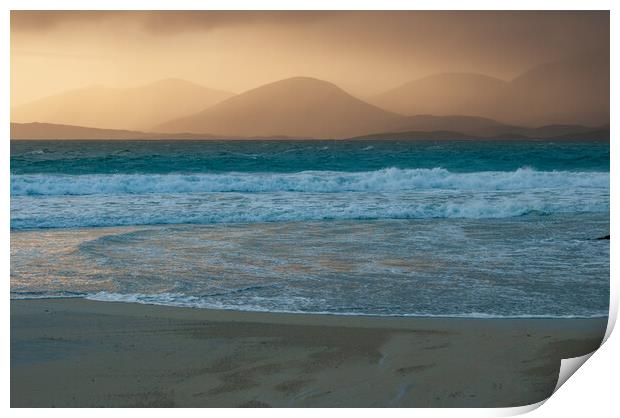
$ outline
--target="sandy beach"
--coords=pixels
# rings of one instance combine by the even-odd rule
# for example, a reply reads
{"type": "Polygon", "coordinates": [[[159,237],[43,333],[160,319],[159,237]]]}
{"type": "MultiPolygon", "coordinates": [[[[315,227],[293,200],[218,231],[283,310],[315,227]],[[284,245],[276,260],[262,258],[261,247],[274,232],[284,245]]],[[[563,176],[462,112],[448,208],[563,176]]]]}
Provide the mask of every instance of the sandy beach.
{"type": "Polygon", "coordinates": [[[90,301],[81,299],[11,300],[11,407],[399,407],[504,407],[530,404],[549,397],[556,383],[561,358],[580,356],[598,348],[605,331],[607,319],[483,319],[372,317],[254,313],[90,301]]]}

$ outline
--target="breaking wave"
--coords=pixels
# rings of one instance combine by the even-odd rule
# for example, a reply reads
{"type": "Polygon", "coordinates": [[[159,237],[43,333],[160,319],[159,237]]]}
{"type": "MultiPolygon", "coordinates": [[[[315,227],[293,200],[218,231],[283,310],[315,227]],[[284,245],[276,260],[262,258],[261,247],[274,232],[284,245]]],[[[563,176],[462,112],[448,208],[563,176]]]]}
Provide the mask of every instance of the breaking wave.
{"type": "Polygon", "coordinates": [[[439,191],[426,192],[374,193],[344,193],[336,195],[301,193],[269,193],[247,194],[227,193],[209,194],[159,195],[137,195],[128,200],[124,195],[98,196],[46,197],[42,203],[37,196],[24,196],[12,198],[16,204],[12,212],[11,229],[87,227],[177,224],[206,224],[335,220],[425,219],[434,218],[491,219],[515,217],[531,214],[546,215],[560,213],[609,212],[609,193],[580,189],[569,190],[541,190],[543,191],[466,193],[439,191]]]}
{"type": "Polygon", "coordinates": [[[323,193],[350,192],[391,192],[407,190],[425,190],[434,189],[490,191],[510,190],[590,188],[609,189],[609,172],[538,171],[524,167],[511,172],[491,171],[468,173],[455,173],[442,168],[424,169],[408,169],[389,168],[380,170],[364,172],[309,171],[294,173],[210,173],[188,174],[87,174],[83,175],[29,174],[11,176],[11,196],[44,195],[90,195],[165,194],[224,192],[258,193],[263,192],[300,192],[323,193]]]}

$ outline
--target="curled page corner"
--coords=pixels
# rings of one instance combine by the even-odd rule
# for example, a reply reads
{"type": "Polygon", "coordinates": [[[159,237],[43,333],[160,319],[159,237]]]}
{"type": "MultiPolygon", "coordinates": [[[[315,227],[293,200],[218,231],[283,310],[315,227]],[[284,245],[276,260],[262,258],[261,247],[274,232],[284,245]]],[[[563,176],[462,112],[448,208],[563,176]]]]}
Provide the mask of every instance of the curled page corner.
{"type": "Polygon", "coordinates": [[[600,346],[595,350],[582,356],[564,359],[561,360],[561,362],[558,380],[554,389],[552,395],[591,357],[596,351],[602,347],[609,337],[614,328],[617,317],[616,306],[611,306],[607,324],[606,331],[600,346]]]}
{"type": "Polygon", "coordinates": [[[578,370],[597,350],[582,356],[564,359],[562,358],[559,373],[558,380],[552,394],[547,398],[535,403],[518,407],[504,408],[498,416],[515,416],[528,413],[540,407],[578,370]]]}
{"type": "Polygon", "coordinates": [[[561,360],[560,370],[559,373],[558,380],[552,393],[554,393],[581,367],[596,351],[596,350],[592,352],[582,356],[564,359],[561,360]]]}

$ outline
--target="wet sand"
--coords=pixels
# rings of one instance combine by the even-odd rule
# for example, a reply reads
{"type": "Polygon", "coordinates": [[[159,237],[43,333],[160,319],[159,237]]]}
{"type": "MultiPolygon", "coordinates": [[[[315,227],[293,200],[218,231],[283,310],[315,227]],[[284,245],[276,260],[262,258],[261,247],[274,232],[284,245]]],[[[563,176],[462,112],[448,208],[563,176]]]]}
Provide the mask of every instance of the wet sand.
{"type": "Polygon", "coordinates": [[[373,317],[255,313],[196,309],[91,301],[79,299],[11,300],[11,407],[202,407],[493,407],[522,406],[543,400],[551,394],[556,384],[561,359],[583,355],[599,347],[608,319],[485,319],[373,317]]]}

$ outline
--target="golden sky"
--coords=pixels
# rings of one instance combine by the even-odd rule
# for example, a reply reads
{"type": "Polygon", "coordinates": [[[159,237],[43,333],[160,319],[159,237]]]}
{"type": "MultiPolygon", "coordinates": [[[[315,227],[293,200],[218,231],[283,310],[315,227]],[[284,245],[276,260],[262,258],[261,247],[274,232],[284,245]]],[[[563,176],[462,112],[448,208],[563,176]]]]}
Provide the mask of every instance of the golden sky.
{"type": "Polygon", "coordinates": [[[609,12],[601,12],[418,12],[214,12],[210,11],[128,12],[12,11],[11,16],[11,102],[15,105],[65,90],[96,84],[124,87],[141,85],[164,78],[180,78],[214,88],[238,93],[265,83],[293,76],[311,76],[333,82],[359,97],[369,96],[419,77],[442,72],[474,72],[509,79],[535,65],[588,51],[609,49],[609,12]]]}

